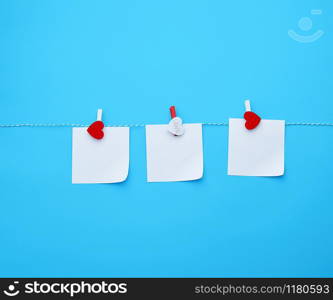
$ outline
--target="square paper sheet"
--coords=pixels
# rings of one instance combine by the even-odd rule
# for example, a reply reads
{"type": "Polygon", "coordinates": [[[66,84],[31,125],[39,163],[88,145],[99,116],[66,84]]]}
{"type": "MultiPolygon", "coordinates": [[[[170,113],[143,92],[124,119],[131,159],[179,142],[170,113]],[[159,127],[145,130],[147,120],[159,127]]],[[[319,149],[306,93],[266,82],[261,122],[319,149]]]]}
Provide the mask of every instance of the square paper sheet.
{"type": "Polygon", "coordinates": [[[104,133],[104,137],[100,140],[95,139],[89,135],[86,128],[73,128],[72,135],[72,183],[113,183],[125,181],[128,175],[129,161],[129,127],[106,127],[103,129],[104,133]]]}
{"type": "Polygon", "coordinates": [[[146,132],[147,164],[147,178],[148,182],[160,182],[183,181],[196,180],[201,178],[203,174],[202,126],[202,124],[184,124],[185,132],[183,136],[175,136],[168,132],[168,125],[146,125],[146,132]]]}
{"type": "Polygon", "coordinates": [[[242,119],[229,119],[229,139],[228,162],[228,175],[251,176],[280,176],[284,174],[284,149],[285,127],[285,120],[261,120],[260,124],[253,130],[247,130],[244,125],[246,120],[242,119]]]}

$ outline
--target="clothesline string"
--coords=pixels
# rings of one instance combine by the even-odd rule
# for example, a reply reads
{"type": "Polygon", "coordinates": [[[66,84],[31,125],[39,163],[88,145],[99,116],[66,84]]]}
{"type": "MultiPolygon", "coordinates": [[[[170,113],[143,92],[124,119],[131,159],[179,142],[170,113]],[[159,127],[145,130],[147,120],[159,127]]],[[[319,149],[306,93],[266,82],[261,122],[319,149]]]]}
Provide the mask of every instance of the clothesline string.
{"type": "MultiPolygon", "coordinates": [[[[62,123],[23,123],[19,124],[0,124],[0,128],[17,127],[89,127],[90,124],[82,124],[62,123]]],[[[286,126],[333,126],[333,123],[327,122],[286,122],[286,126]]],[[[136,124],[105,124],[106,127],[144,127],[148,124],[138,123],[136,124]]],[[[203,122],[202,125],[209,126],[228,126],[228,123],[224,122],[203,122]]]]}

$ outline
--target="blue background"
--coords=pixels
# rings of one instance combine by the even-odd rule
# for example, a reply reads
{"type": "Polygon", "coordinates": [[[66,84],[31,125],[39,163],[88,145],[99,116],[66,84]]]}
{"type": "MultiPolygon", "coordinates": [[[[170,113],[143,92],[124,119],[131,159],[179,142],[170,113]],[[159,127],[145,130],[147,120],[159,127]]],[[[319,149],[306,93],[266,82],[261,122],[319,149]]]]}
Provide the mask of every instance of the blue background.
{"type": "MultiPolygon", "coordinates": [[[[204,131],[204,178],[196,182],[164,183],[147,183],[144,128],[132,128],[131,133],[130,173],[127,181],[119,184],[71,185],[71,128],[0,128],[0,199],[0,276],[161,276],[202,276],[271,276],[333,276],[333,214],[332,177],[333,127],[286,127],[286,174],[281,178],[227,177],[227,127],[205,126],[204,131]]],[[[242,117],[244,99],[251,98],[253,110],[265,118],[293,121],[333,121],[332,81],[333,71],[332,53],[333,1],[280,0],[188,1],[82,1],[34,1],[2,0],[0,4],[0,120],[2,124],[64,122],[87,124],[95,120],[97,107],[103,108],[105,123],[166,123],[169,119],[168,107],[174,103],[185,122],[226,122],[229,117],[242,117]],[[321,28],[325,35],[311,44],[297,43],[287,35],[289,28],[301,33],[297,26],[298,19],[308,16],[314,21],[310,34],[321,28]],[[323,9],[322,15],[310,15],[310,9],[323,9]]]]}

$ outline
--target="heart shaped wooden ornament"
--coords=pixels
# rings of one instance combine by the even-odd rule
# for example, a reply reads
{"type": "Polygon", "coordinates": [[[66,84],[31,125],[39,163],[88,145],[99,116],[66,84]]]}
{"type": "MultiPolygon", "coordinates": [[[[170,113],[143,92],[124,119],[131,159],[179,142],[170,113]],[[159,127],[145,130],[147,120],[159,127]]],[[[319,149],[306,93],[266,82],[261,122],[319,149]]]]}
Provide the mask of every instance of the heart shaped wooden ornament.
{"type": "Polygon", "coordinates": [[[171,133],[176,136],[180,136],[184,134],[184,128],[183,124],[182,119],[178,117],[175,117],[171,119],[168,125],[168,131],[171,133]]]}
{"type": "Polygon", "coordinates": [[[246,120],[245,125],[245,126],[248,130],[252,130],[256,128],[259,124],[261,120],[261,119],[258,115],[251,111],[246,111],[244,114],[244,119],[246,120]]]}
{"type": "Polygon", "coordinates": [[[104,123],[102,121],[98,120],[93,123],[88,127],[87,132],[94,138],[99,140],[103,138],[104,136],[103,127],[104,129],[104,123]]]}

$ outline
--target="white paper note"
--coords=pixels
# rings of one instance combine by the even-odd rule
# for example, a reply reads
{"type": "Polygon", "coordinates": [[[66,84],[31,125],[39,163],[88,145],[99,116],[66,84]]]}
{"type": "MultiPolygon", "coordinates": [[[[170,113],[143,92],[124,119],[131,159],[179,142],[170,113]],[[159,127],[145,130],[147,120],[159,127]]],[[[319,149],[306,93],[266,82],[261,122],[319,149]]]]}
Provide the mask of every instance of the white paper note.
{"type": "Polygon", "coordinates": [[[129,161],[129,127],[106,127],[103,129],[104,133],[103,139],[99,140],[95,139],[89,135],[86,128],[82,127],[83,128],[73,128],[72,135],[72,183],[113,183],[125,181],[128,175],[129,161]]]}
{"type": "Polygon", "coordinates": [[[285,128],[285,120],[261,120],[260,124],[253,130],[247,130],[244,125],[246,120],[242,119],[229,119],[229,138],[228,161],[228,175],[251,176],[280,176],[284,174],[284,150],[285,128]]]}
{"type": "Polygon", "coordinates": [[[185,133],[180,136],[173,136],[168,130],[168,125],[146,125],[147,171],[147,178],[148,182],[159,182],[182,181],[196,180],[201,178],[203,174],[202,126],[202,124],[184,124],[185,133]]]}

